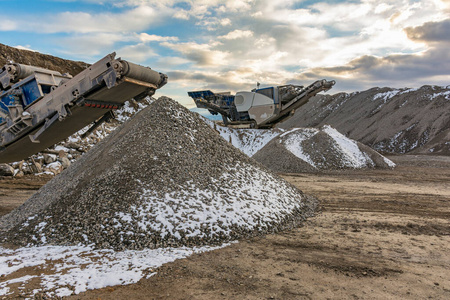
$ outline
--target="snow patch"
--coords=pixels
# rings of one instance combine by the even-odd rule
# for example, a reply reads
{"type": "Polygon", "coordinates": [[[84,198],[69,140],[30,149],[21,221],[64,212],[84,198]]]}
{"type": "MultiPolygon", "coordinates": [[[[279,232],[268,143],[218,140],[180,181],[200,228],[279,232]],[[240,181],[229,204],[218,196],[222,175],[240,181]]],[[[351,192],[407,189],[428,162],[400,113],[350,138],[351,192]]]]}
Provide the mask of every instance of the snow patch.
{"type": "Polygon", "coordinates": [[[303,129],[297,128],[289,131],[279,137],[287,136],[288,137],[278,142],[283,143],[286,149],[299,158],[311,165],[312,167],[317,168],[317,167],[307,152],[303,151],[302,143],[306,140],[316,135],[319,131],[318,129],[303,129]]]}
{"type": "Polygon", "coordinates": [[[373,101],[375,100],[382,99],[385,104],[387,101],[401,92],[400,90],[391,90],[393,91],[382,92],[384,93],[379,93],[375,95],[374,94],[373,101]]]}
{"type": "Polygon", "coordinates": [[[123,285],[135,283],[144,278],[148,278],[155,274],[152,270],[166,263],[198,253],[209,251],[230,245],[224,244],[218,247],[172,248],[136,251],[130,250],[119,252],[104,249],[96,250],[87,246],[49,246],[25,248],[20,248],[15,250],[0,248],[0,276],[6,276],[25,268],[41,269],[47,271],[35,276],[29,275],[0,282],[0,296],[12,295],[11,284],[21,283],[25,285],[28,280],[38,277],[41,283],[41,287],[33,291],[33,294],[44,293],[49,297],[62,297],[80,293],[92,289],[96,289],[116,285],[123,285]]]}
{"type": "Polygon", "coordinates": [[[220,126],[216,124],[212,121],[205,118],[205,122],[219,133],[225,140],[229,142],[235,147],[241,150],[245,154],[251,157],[255,154],[274,138],[285,131],[281,129],[237,129],[226,127],[220,126]]]}
{"type": "Polygon", "coordinates": [[[335,129],[327,125],[326,125],[321,129],[336,141],[336,146],[340,148],[340,150],[344,155],[343,163],[346,167],[355,168],[361,168],[365,167],[369,165],[374,165],[373,161],[360,150],[356,142],[346,137],[335,129]]]}

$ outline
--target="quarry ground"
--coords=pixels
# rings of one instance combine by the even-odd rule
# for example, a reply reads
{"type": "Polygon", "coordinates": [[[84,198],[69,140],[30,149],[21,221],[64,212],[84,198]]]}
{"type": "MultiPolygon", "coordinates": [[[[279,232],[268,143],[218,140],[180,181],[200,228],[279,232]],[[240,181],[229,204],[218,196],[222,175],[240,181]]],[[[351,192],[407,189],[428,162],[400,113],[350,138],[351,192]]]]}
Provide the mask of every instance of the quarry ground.
{"type": "MultiPolygon", "coordinates": [[[[222,249],[196,255],[164,265],[158,269],[156,275],[132,285],[111,287],[72,296],[73,299],[323,299],[327,298],[400,299],[450,299],[450,183],[450,157],[418,156],[395,156],[390,158],[399,165],[393,170],[368,170],[331,172],[318,174],[283,174],[282,176],[307,194],[314,195],[320,200],[321,210],[316,217],[309,219],[303,227],[294,230],[243,241],[222,249]]],[[[19,179],[0,179],[0,215],[5,214],[31,196],[48,179],[35,177],[26,177],[19,179]]]]}

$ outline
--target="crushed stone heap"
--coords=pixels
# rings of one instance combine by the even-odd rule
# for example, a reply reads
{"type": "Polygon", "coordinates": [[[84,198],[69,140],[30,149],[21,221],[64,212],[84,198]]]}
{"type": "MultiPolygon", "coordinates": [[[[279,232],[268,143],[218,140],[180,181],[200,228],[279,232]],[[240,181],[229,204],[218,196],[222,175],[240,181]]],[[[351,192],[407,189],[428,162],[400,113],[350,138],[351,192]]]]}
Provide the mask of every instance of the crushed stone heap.
{"type": "Polygon", "coordinates": [[[328,170],[369,168],[391,168],[395,166],[394,163],[369,147],[346,137],[330,126],[325,125],[320,128],[299,128],[293,129],[282,134],[273,139],[255,154],[251,157],[276,172],[294,173],[309,172],[314,172],[328,170]]]}
{"type": "Polygon", "coordinates": [[[196,115],[169,98],[161,97],[105,138],[62,173],[44,186],[23,205],[0,220],[0,238],[5,242],[17,245],[58,245],[93,244],[98,248],[112,248],[118,250],[152,248],[175,246],[213,245],[241,238],[278,231],[296,226],[303,220],[314,213],[316,202],[229,144],[196,115]]]}
{"type": "Polygon", "coordinates": [[[288,129],[300,127],[319,127],[327,124],[332,126],[349,137],[363,143],[380,152],[400,154],[419,154],[450,155],[450,86],[434,86],[426,85],[419,88],[405,88],[397,89],[385,87],[381,88],[376,87],[365,91],[349,93],[340,93],[333,95],[317,95],[295,112],[293,117],[280,124],[280,128],[288,129]]]}

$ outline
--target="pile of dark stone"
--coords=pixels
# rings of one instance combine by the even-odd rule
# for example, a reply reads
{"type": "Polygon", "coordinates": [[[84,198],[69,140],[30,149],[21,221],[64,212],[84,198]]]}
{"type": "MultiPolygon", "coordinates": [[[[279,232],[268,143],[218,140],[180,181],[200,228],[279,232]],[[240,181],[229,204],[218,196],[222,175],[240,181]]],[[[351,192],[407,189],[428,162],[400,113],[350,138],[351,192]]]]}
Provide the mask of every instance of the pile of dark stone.
{"type": "Polygon", "coordinates": [[[111,248],[116,250],[187,246],[214,245],[243,238],[276,232],[297,226],[306,218],[313,215],[316,207],[316,200],[309,197],[225,141],[196,114],[191,112],[172,99],[161,97],[118,128],[81,157],[67,169],[44,186],[24,204],[0,220],[0,241],[20,246],[27,245],[93,245],[97,248],[111,248]]]}

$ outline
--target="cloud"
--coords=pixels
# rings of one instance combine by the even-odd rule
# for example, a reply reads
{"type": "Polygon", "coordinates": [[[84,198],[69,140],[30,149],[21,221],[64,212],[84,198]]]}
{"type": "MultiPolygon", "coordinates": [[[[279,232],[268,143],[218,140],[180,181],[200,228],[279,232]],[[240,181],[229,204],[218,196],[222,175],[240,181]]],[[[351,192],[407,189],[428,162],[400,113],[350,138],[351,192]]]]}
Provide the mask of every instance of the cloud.
{"type": "Polygon", "coordinates": [[[161,45],[176,51],[180,53],[185,58],[193,62],[200,67],[206,67],[217,66],[226,64],[229,53],[222,51],[214,50],[213,47],[218,43],[206,44],[201,44],[193,42],[181,43],[176,43],[162,42],[161,45]]]}
{"type": "Polygon", "coordinates": [[[231,20],[228,18],[223,18],[225,19],[222,19],[218,22],[223,26],[227,26],[231,25],[231,20]]]}
{"type": "Polygon", "coordinates": [[[114,45],[119,42],[129,42],[134,39],[134,37],[119,33],[90,33],[92,34],[70,36],[63,38],[58,38],[56,42],[59,48],[64,49],[60,51],[68,55],[78,57],[78,59],[91,59],[99,55],[103,55],[107,52],[111,52],[114,51],[114,45]]]}
{"type": "MultiPolygon", "coordinates": [[[[448,41],[450,40],[449,1],[435,0],[426,1],[404,0],[393,0],[382,2],[374,0],[349,1],[236,0],[117,0],[107,1],[83,0],[98,5],[105,3],[105,10],[82,11],[74,2],[72,11],[49,14],[20,12],[15,18],[4,17],[0,29],[6,31],[38,32],[48,46],[68,54],[73,58],[94,57],[116,49],[126,59],[138,62],[151,62],[151,66],[169,73],[171,83],[164,88],[170,94],[174,89],[180,94],[182,89],[207,88],[219,90],[249,90],[256,81],[276,85],[294,81],[304,84],[323,78],[337,80],[342,89],[395,84],[406,85],[442,82],[449,69],[448,41]]],[[[39,44],[18,40],[14,44],[29,44],[34,48],[44,49],[39,44]]]]}
{"type": "Polygon", "coordinates": [[[118,56],[124,57],[125,58],[130,61],[132,61],[138,63],[142,63],[148,60],[150,57],[157,56],[157,55],[150,46],[147,45],[143,43],[139,43],[141,44],[129,45],[122,48],[117,51],[118,56]]]}
{"type": "Polygon", "coordinates": [[[404,29],[408,37],[412,40],[418,41],[433,42],[450,42],[450,18],[440,22],[428,22],[420,26],[412,27],[408,27],[404,29]]]}
{"type": "Polygon", "coordinates": [[[139,6],[120,13],[99,13],[95,14],[84,12],[70,12],[72,11],[63,12],[53,15],[41,15],[21,17],[21,23],[17,22],[7,17],[2,21],[3,25],[0,25],[0,30],[5,31],[12,31],[10,30],[46,33],[82,33],[105,32],[115,33],[116,32],[131,32],[144,30],[161,19],[162,15],[150,6],[139,6]]]}
{"type": "Polygon", "coordinates": [[[419,54],[401,54],[389,55],[385,57],[379,57],[367,55],[356,58],[347,64],[335,67],[325,68],[314,68],[300,74],[296,77],[295,81],[306,81],[321,78],[335,79],[338,83],[336,87],[348,91],[350,87],[356,87],[360,90],[377,86],[406,87],[414,87],[420,85],[431,84],[430,78],[435,78],[434,84],[441,85],[446,85],[448,82],[448,76],[450,72],[450,54],[445,47],[440,48],[432,48],[419,54]]]}
{"type": "Polygon", "coordinates": [[[242,12],[250,10],[252,7],[253,0],[230,0],[226,1],[223,2],[225,2],[225,6],[227,10],[233,12],[238,12],[236,11],[242,12]]]}
{"type": "Polygon", "coordinates": [[[12,31],[17,30],[20,26],[20,22],[4,17],[3,19],[2,17],[2,22],[0,22],[0,31],[12,31]]]}
{"type": "Polygon", "coordinates": [[[160,57],[158,58],[158,62],[161,66],[165,68],[182,65],[191,63],[191,61],[187,59],[181,57],[173,56],[163,56],[165,57],[160,57]]]}
{"type": "Polygon", "coordinates": [[[178,37],[174,36],[161,36],[153,34],[141,33],[139,34],[138,34],[140,41],[145,42],[161,42],[174,41],[178,41],[179,39],[178,37]]]}
{"type": "Polygon", "coordinates": [[[235,39],[246,38],[253,36],[253,32],[249,30],[241,30],[237,29],[233,31],[232,31],[225,35],[217,37],[220,39],[233,40],[235,39]]]}
{"type": "Polygon", "coordinates": [[[189,20],[190,16],[188,11],[180,9],[181,10],[177,10],[173,15],[174,18],[178,19],[189,20]]]}
{"type": "Polygon", "coordinates": [[[203,90],[210,89],[214,91],[230,91],[247,90],[254,82],[249,82],[243,78],[239,78],[234,71],[225,72],[217,73],[219,72],[197,71],[187,71],[180,70],[176,71],[171,71],[167,73],[169,77],[171,82],[184,83],[182,82],[188,83],[192,90],[203,90]]]}

